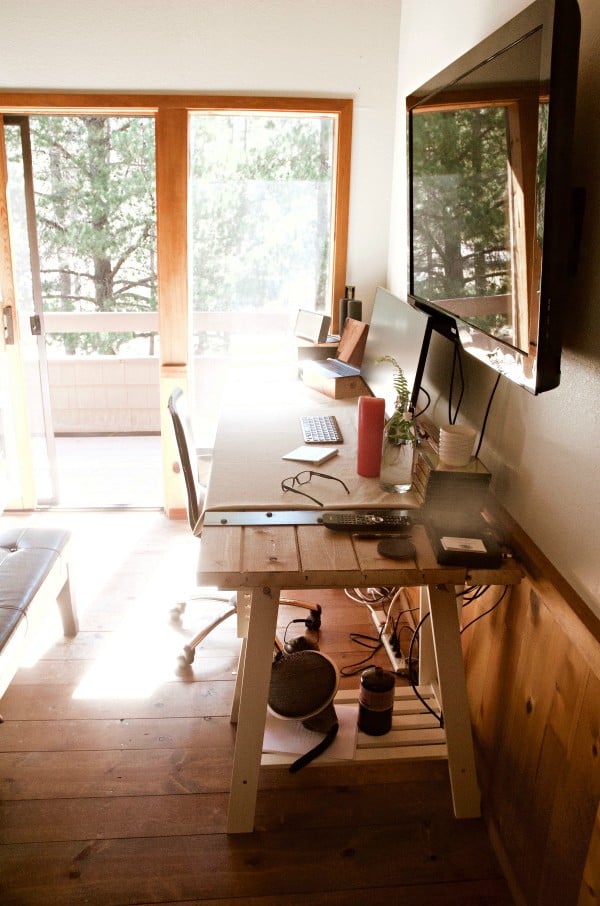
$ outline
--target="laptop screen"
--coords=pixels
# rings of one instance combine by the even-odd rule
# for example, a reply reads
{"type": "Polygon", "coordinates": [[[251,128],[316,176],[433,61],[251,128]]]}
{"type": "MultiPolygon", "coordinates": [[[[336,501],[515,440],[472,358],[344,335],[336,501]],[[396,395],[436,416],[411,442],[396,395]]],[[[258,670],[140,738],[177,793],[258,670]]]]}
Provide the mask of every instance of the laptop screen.
{"type": "Polygon", "coordinates": [[[403,369],[409,385],[412,391],[417,377],[420,382],[424,359],[421,358],[422,350],[426,351],[430,335],[429,316],[379,286],[377,290],[361,370],[361,375],[373,394],[386,400],[386,414],[390,415],[395,405],[395,393],[393,385],[394,367],[387,363],[375,364],[377,358],[387,355],[393,356],[403,369]]]}

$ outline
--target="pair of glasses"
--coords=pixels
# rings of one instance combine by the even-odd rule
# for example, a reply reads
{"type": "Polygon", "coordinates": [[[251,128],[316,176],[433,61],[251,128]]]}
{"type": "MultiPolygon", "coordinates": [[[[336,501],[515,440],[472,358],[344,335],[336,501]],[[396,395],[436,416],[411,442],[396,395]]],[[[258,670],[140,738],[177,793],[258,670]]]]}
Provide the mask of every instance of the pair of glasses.
{"type": "Polygon", "coordinates": [[[309,483],[313,476],[333,480],[339,482],[344,488],[348,495],[350,492],[346,484],[340,479],[330,475],[310,470],[304,470],[295,476],[283,479],[281,483],[281,487],[283,491],[291,491],[306,497],[314,502],[319,506],[323,506],[323,503],[316,499],[316,498],[297,488],[296,485],[304,485],[309,483]]]}

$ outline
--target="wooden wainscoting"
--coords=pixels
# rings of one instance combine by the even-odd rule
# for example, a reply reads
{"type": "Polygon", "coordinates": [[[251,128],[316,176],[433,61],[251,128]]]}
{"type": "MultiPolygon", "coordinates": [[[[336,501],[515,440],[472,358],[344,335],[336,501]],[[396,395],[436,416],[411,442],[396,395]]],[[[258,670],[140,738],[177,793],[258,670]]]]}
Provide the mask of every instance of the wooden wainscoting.
{"type": "MultiPolygon", "coordinates": [[[[492,839],[518,903],[564,906],[599,903],[600,893],[600,623],[524,534],[506,521],[513,546],[529,575],[495,610],[463,631],[468,689],[486,821],[492,839]]],[[[490,590],[485,597],[463,610],[463,625],[493,606],[498,599],[498,590],[490,590]]]]}

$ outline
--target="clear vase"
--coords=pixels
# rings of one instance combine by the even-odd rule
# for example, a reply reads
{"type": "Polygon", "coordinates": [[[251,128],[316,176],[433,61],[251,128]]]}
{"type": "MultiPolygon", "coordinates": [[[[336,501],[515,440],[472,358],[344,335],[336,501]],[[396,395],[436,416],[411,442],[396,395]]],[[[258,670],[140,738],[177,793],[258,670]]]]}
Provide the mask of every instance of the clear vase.
{"type": "Polygon", "coordinates": [[[411,414],[396,410],[384,427],[380,476],[380,488],[386,492],[405,493],[411,489],[413,480],[413,474],[416,450],[416,437],[411,414]]]}

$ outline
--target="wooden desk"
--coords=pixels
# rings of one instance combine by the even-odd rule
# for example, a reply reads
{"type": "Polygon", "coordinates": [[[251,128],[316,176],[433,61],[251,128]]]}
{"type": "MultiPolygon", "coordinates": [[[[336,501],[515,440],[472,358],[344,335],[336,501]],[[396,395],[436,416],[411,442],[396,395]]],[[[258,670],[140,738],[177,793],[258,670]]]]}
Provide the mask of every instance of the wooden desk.
{"type": "MultiPolygon", "coordinates": [[[[251,832],[253,827],[279,598],[282,589],[406,586],[424,586],[431,619],[433,662],[420,664],[426,682],[432,682],[443,708],[449,769],[456,817],[474,817],[480,814],[479,790],[477,785],[460,638],[459,619],[455,588],[466,584],[511,585],[520,582],[521,572],[516,563],[495,570],[439,566],[422,525],[415,525],[411,536],[417,552],[414,561],[394,561],[378,556],[374,541],[361,540],[314,525],[204,525],[197,574],[199,584],[247,592],[247,605],[241,607],[240,620],[247,619],[231,716],[237,727],[228,822],[228,833],[251,832]]],[[[299,443],[298,408],[287,399],[283,408],[261,409],[261,438],[243,433],[254,417],[247,407],[227,412],[219,428],[207,504],[211,510],[301,510],[303,497],[280,492],[280,478],[300,472],[303,465],[281,461],[280,456],[299,443]]],[[[354,470],[355,450],[352,420],[356,405],[329,402],[342,425],[345,442],[340,448],[340,456],[318,468],[352,481],[350,498],[336,489],[322,488],[338,482],[313,480],[311,490],[320,493],[326,507],[364,508],[372,495],[371,506],[399,507],[411,502],[410,495],[384,495],[375,479],[361,479],[354,470]]],[[[323,401],[303,395],[302,412],[314,412],[323,401]]]]}

